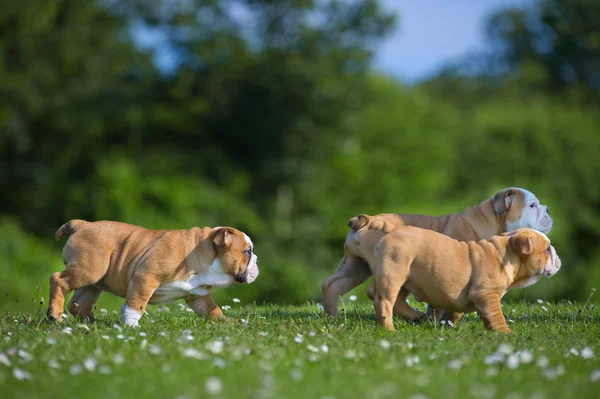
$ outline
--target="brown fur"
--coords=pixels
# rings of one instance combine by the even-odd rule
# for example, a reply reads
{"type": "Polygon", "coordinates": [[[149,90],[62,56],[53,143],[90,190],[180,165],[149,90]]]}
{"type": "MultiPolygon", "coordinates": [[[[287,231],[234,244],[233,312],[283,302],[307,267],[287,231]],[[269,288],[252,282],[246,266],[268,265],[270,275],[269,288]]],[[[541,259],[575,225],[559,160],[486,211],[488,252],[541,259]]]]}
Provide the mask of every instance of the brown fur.
{"type": "MultiPolygon", "coordinates": [[[[344,256],[335,273],[322,283],[322,297],[325,313],[332,316],[337,316],[339,298],[368,279],[374,273],[373,248],[381,236],[403,226],[414,226],[438,232],[461,241],[475,241],[488,238],[506,231],[506,220],[513,221],[519,219],[525,203],[525,195],[521,190],[508,188],[498,192],[492,197],[471,208],[467,208],[463,212],[439,216],[432,216],[413,214],[380,214],[372,216],[362,214],[350,220],[349,225],[351,229],[346,238],[344,246],[344,256]]],[[[404,302],[408,293],[404,291],[399,294],[398,302],[404,302]]],[[[374,287],[371,283],[367,292],[370,298],[374,298],[374,287]]],[[[430,309],[436,316],[440,318],[441,312],[430,309]]],[[[405,303],[398,303],[399,309],[406,309],[405,303]]]]}
{"type": "MultiPolygon", "coordinates": [[[[70,235],[63,251],[63,257],[66,267],[65,271],[54,273],[50,278],[50,300],[47,314],[50,319],[61,321],[65,298],[69,292],[76,290],[67,308],[73,315],[89,320],[94,320],[92,308],[104,290],[124,298],[127,306],[143,314],[148,302],[152,303],[154,291],[161,285],[169,282],[186,280],[193,275],[204,273],[217,257],[225,273],[235,276],[244,272],[249,259],[245,252],[250,245],[245,241],[243,233],[236,229],[228,227],[216,229],[195,227],[188,230],[151,230],[124,223],[110,221],[88,222],[81,220],[72,220],[60,227],[55,234],[57,239],[70,235]]],[[[207,314],[212,317],[222,317],[222,313],[209,294],[203,297],[190,296],[185,299],[197,314],[207,314]]]]}
{"type": "MultiPolygon", "coordinates": [[[[394,331],[392,320],[394,302],[401,287],[414,294],[419,301],[424,301],[452,313],[451,320],[456,313],[478,311],[486,328],[506,333],[510,332],[501,310],[500,299],[508,289],[525,286],[539,280],[552,254],[549,242],[543,234],[531,229],[519,229],[512,233],[493,237],[489,240],[461,242],[429,230],[406,226],[397,229],[381,238],[375,248],[377,269],[375,274],[376,292],[374,303],[379,323],[394,331]]],[[[560,261],[557,256],[550,261],[556,271],[560,268],[560,261]]],[[[413,318],[414,314],[399,314],[408,321],[413,318]]]]}

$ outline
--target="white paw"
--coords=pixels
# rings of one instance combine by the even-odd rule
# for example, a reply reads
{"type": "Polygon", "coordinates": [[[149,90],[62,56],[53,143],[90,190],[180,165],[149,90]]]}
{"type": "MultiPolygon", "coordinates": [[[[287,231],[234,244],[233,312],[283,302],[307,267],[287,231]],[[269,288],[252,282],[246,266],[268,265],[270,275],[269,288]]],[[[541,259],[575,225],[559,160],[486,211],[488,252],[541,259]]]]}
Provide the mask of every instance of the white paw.
{"type": "Polygon", "coordinates": [[[127,305],[123,305],[121,309],[122,319],[124,325],[130,327],[136,328],[140,327],[139,323],[142,313],[138,312],[133,309],[128,307],[127,305]]]}

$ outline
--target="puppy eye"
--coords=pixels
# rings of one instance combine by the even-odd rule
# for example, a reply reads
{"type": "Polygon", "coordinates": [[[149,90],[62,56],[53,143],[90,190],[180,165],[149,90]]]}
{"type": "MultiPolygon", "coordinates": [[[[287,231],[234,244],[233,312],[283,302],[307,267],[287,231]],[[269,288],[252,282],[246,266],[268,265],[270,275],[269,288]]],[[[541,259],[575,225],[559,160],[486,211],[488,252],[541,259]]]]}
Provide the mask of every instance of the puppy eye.
{"type": "Polygon", "coordinates": [[[537,206],[536,203],[532,203],[531,205],[530,203],[530,208],[535,208],[537,206]]]}
{"type": "Polygon", "coordinates": [[[551,246],[548,246],[546,250],[547,253],[551,253],[551,246]]]}
{"type": "Polygon", "coordinates": [[[252,253],[252,248],[247,249],[246,251],[244,251],[247,255],[251,255],[252,253]]]}

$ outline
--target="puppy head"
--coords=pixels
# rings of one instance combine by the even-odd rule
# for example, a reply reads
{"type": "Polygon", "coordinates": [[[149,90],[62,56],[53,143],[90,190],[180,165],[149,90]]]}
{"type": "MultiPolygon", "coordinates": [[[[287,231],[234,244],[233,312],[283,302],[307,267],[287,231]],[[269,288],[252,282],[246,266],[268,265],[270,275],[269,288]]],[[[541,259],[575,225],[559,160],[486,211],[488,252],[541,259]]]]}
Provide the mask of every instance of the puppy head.
{"type": "Polygon", "coordinates": [[[496,193],[492,200],[494,212],[504,218],[506,222],[506,230],[510,232],[522,228],[531,228],[542,232],[546,234],[551,230],[553,222],[547,207],[541,204],[534,194],[522,188],[507,188],[496,193]]]}
{"type": "Polygon", "coordinates": [[[561,261],[550,241],[544,233],[531,229],[526,228],[519,229],[511,233],[503,233],[510,237],[509,240],[510,249],[518,256],[520,265],[517,273],[510,288],[523,287],[533,284],[543,277],[550,277],[557,273],[561,266],[561,261]]]}
{"type": "Polygon", "coordinates": [[[246,234],[234,228],[228,227],[218,227],[213,230],[211,237],[212,243],[216,253],[217,258],[220,262],[222,270],[227,274],[232,276],[236,282],[249,284],[253,282],[257,277],[259,273],[257,256],[253,253],[254,247],[252,242],[246,234]]]}

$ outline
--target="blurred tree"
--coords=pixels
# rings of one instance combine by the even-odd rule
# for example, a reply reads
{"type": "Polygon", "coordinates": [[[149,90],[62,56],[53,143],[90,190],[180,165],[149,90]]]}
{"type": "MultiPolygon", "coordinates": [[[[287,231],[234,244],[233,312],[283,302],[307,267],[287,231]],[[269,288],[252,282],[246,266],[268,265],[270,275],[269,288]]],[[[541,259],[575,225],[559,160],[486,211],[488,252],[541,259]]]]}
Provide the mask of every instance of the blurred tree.
{"type": "Polygon", "coordinates": [[[600,2],[591,0],[546,0],[537,2],[529,9],[511,9],[499,12],[490,17],[487,31],[493,52],[501,67],[520,74],[533,85],[542,87],[552,92],[563,92],[575,86],[580,90],[584,90],[586,97],[595,101],[600,100],[600,27],[600,2]]]}
{"type": "Polygon", "coordinates": [[[54,226],[67,216],[62,211],[67,194],[77,182],[89,175],[108,146],[134,144],[146,125],[141,110],[145,101],[144,90],[155,74],[148,58],[138,53],[127,39],[126,23],[95,3],[70,0],[30,0],[21,2],[2,1],[0,23],[0,187],[3,194],[0,199],[1,212],[14,214],[29,228],[39,232],[46,232],[49,226],[54,226]]]}

